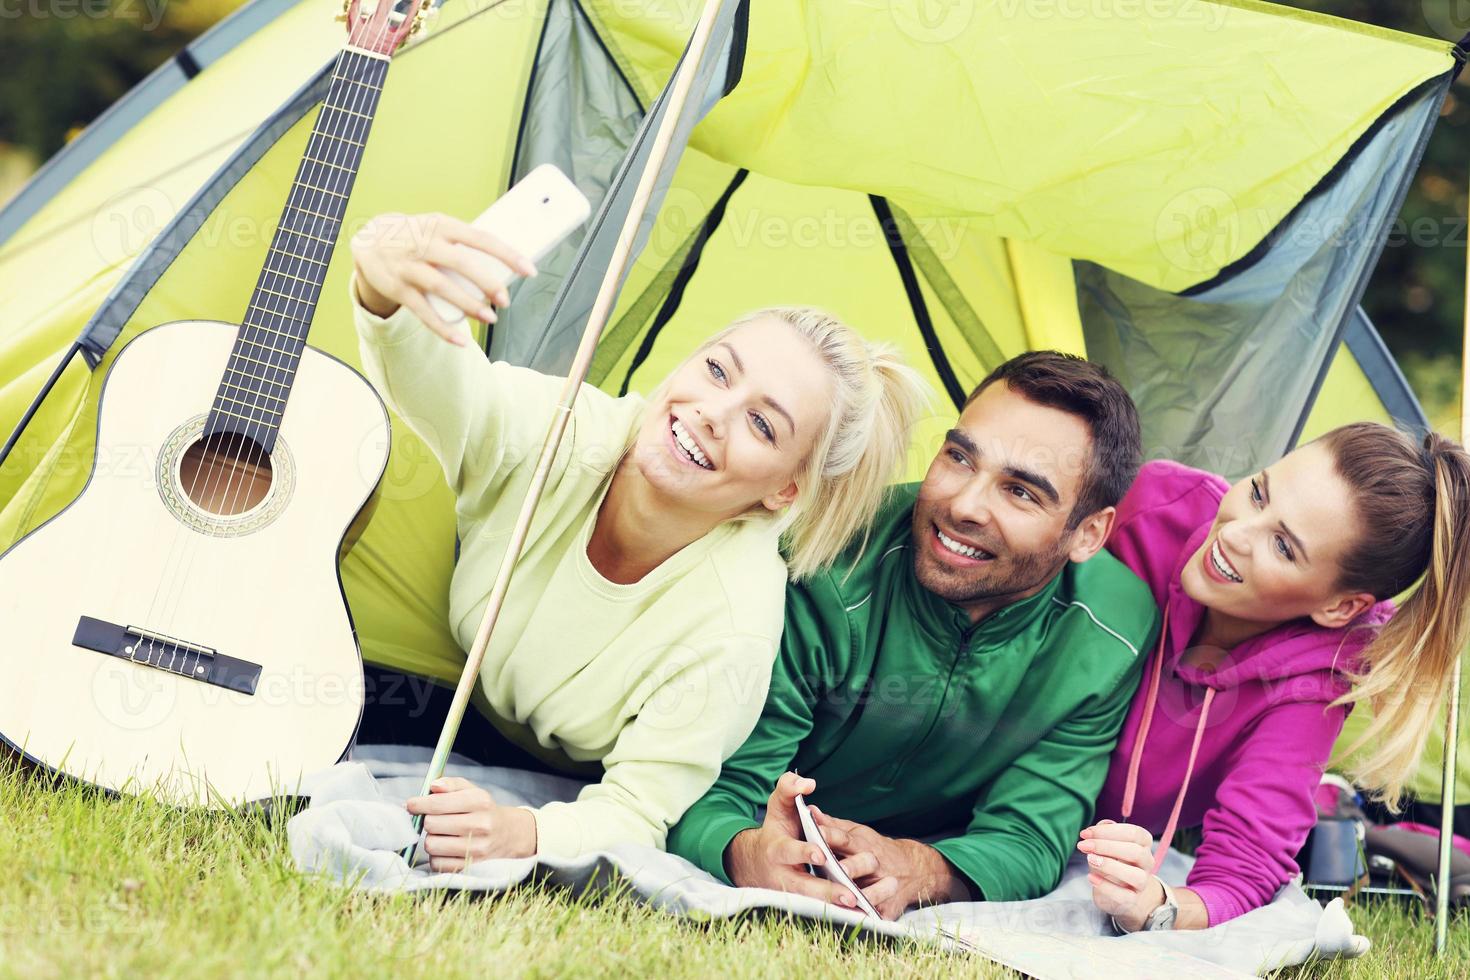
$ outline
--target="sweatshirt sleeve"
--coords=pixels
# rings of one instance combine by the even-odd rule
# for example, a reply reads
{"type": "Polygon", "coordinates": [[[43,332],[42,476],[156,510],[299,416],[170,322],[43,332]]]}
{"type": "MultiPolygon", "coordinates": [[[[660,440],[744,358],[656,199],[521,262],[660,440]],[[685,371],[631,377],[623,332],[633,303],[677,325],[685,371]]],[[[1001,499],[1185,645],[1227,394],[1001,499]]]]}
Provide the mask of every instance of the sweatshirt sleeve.
{"type": "Polygon", "coordinates": [[[538,837],[538,854],[569,857],[631,843],[663,849],[669,828],[714,782],[723,762],[752,731],[764,701],[776,642],[770,637],[746,634],[723,637],[701,650],[691,649],[688,657],[660,666],[656,675],[639,678],[630,702],[637,712],[619,733],[610,752],[601,760],[605,771],[602,780],[583,789],[575,802],[554,802],[534,810],[538,837]]]}
{"type": "Polygon", "coordinates": [[[1277,890],[1299,871],[1294,859],[1317,819],[1313,794],[1346,717],[1346,707],[1326,708],[1322,702],[1296,702],[1279,705],[1262,716],[1225,765],[1226,776],[1217,789],[1215,806],[1206,812],[1203,822],[1203,838],[1186,884],[1199,895],[1207,909],[1209,926],[1215,926],[1270,902],[1277,890]]]}
{"type": "Polygon", "coordinates": [[[669,835],[669,849],[729,885],[723,857],[729,844],[739,832],[760,826],[756,812],[766,805],[780,775],[792,766],[801,744],[813,729],[813,710],[821,691],[828,689],[834,663],[850,647],[850,635],[845,616],[835,615],[843,609],[825,576],[788,588],[786,623],[767,698],[752,734],[725,764],[713,786],[688,811],[669,835]],[[832,593],[825,601],[813,597],[812,590],[832,593]]]}
{"type": "MultiPolygon", "coordinates": [[[[1054,889],[1075,846],[1080,831],[1090,818],[1109,766],[1110,758],[1137,685],[1142,658],[1137,658],[1112,689],[1099,692],[1085,706],[1057,725],[1009,765],[980,796],[965,834],[932,844],[953,866],[980,890],[975,900],[1010,901],[1035,898],[1054,889]]],[[[1148,638],[1138,649],[1147,649],[1158,630],[1157,611],[1148,638]]]]}
{"type": "MultiPolygon", "coordinates": [[[[405,306],[386,318],[377,317],[360,306],[354,276],[349,288],[363,371],[392,409],[431,451],[453,492],[462,522],[481,509],[486,498],[497,496],[519,464],[536,460],[559,400],[564,379],[489,359],[478,348],[454,346],[431,331],[405,306]]],[[[598,403],[612,400],[601,392],[584,385],[578,397],[576,414],[558,459],[576,458],[596,465],[603,454],[620,454],[627,438],[628,415],[598,403]]],[[[397,459],[399,469],[423,465],[420,460],[397,459]]],[[[412,482],[414,475],[397,472],[395,478],[412,482]]]]}

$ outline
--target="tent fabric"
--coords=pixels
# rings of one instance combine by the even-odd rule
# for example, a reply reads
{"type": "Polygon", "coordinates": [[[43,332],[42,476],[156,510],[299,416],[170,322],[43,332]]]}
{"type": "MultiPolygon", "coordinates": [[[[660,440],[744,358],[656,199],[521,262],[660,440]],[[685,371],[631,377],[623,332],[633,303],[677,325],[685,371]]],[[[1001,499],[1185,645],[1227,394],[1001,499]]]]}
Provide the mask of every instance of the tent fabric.
{"type": "Polygon", "coordinates": [[[1343,333],[1342,343],[1332,359],[1320,390],[1304,423],[1298,442],[1306,442],[1345,422],[1363,420],[1395,426],[1405,431],[1420,434],[1429,431],[1430,423],[1408,382],[1368,315],[1359,306],[1349,318],[1343,333]]]}
{"type": "MultiPolygon", "coordinates": [[[[1353,314],[1382,244],[1380,230],[1394,217],[1438,114],[1449,81],[1446,75],[1417,90],[1367,134],[1355,153],[1273,230],[1251,262],[1209,287],[1182,295],[1167,294],[1090,263],[1081,265],[1078,276],[1089,350],[1123,380],[1138,403],[1149,451],[1236,478],[1279,456],[1293,445],[1347,321],[1353,314]]],[[[1220,238],[1234,235],[1231,226],[1214,226],[1220,238]]],[[[1203,253],[1210,236],[1205,235],[1194,246],[1203,253]]]]}
{"type": "MultiPolygon", "coordinates": [[[[553,373],[565,374],[610,261],[642,173],[647,167],[656,132],[667,108],[662,94],[651,105],[640,126],[620,152],[602,154],[602,165],[617,162],[617,171],[608,178],[602,201],[564,275],[541,277],[519,286],[518,296],[530,293],[529,316],[516,308],[497,322],[501,343],[492,351],[497,358],[544,368],[548,356],[558,363],[553,373]],[[544,314],[535,299],[555,287],[556,292],[544,314]]],[[[737,36],[745,30],[747,8],[744,2],[726,1],[714,27],[709,46],[717,53],[698,65],[690,96],[674,126],[672,149],[682,151],[692,129],[724,93],[733,76],[729,60],[737,36]]],[[[666,157],[633,243],[636,253],[647,239],[680,154],[672,151],[666,157]]],[[[563,147],[577,139],[576,129],[558,132],[563,147]]],[[[543,161],[523,153],[521,173],[543,161]]],[[[582,50],[587,60],[598,61],[598,50],[583,45],[582,50]]],[[[556,270],[558,255],[539,264],[556,270]]],[[[538,66],[534,76],[539,79],[553,73],[538,66]]],[[[581,105],[573,118],[586,113],[581,105]]],[[[541,58],[551,50],[543,45],[541,58]]]]}
{"type": "Polygon", "coordinates": [[[914,216],[976,214],[985,233],[1033,242],[1058,255],[1091,261],[1151,286],[1175,292],[1202,283],[1251,250],[1346,156],[1353,143],[1409,91],[1454,69],[1451,45],[1259,4],[1174,2],[1144,5],[1128,19],[1027,17],[1006,4],[966,5],[945,30],[923,25],[917,1],[847,4],[836,18],[814,3],[777,4],[753,20],[745,84],[713,113],[694,145],[720,159],[802,184],[856,188],[901,202],[914,216]],[[1192,213],[1209,203],[1240,230],[1195,250],[1192,213]],[[926,89],[944,96],[921,98],[893,79],[922,78],[926,89]]]}
{"type": "MultiPolygon", "coordinates": [[[[1232,450],[1242,466],[1284,449],[1311,407],[1310,426],[1388,414],[1356,360],[1337,344],[1455,64],[1451,45],[1252,2],[1146,4],[1136,19],[1060,19],[1005,5],[959,5],[938,20],[924,19],[918,0],[807,3],[724,5],[715,41],[669,160],[595,362],[591,380],[611,391],[649,388],[702,337],[744,311],[778,302],[822,305],[903,350],[942,396],[914,436],[907,475],[921,474],[959,398],[999,361],[1028,348],[1055,347],[1102,358],[1131,384],[1152,442],[1195,460],[1232,450]],[[1328,248],[1303,248],[1292,233],[1336,207],[1353,233],[1328,248]],[[1242,405],[1240,392],[1280,383],[1284,399],[1271,405],[1242,405]]],[[[21,191],[33,213],[0,247],[0,422],[8,431],[71,342],[84,337],[90,361],[69,367],[0,471],[0,550],[59,511],[84,485],[92,460],[99,390],[117,350],[147,327],[177,319],[240,319],[343,33],[318,3],[300,2],[261,26],[258,13],[220,26],[202,72],[167,95],[59,188],[21,191]]],[[[447,0],[436,26],[395,58],[344,226],[344,238],[381,211],[441,211],[470,219],[530,167],[550,159],[569,171],[594,201],[597,219],[513,291],[514,305],[483,340],[491,354],[554,373],[565,371],[638,177],[668,82],[698,11],[674,0],[628,5],[612,0],[447,0]]],[[[464,660],[445,621],[456,540],[452,496],[427,448],[400,423],[373,522],[342,565],[343,581],[367,660],[448,681],[464,660]]],[[[358,356],[345,296],[351,256],[337,249],[310,342],[353,365],[358,356]]]]}

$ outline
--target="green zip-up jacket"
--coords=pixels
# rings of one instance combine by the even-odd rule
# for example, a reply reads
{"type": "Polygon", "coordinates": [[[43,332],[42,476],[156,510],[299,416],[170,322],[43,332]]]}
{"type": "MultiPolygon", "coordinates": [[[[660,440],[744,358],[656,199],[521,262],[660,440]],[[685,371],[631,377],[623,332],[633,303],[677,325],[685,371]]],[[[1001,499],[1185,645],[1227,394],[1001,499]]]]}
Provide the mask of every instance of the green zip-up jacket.
{"type": "Polygon", "coordinates": [[[1033,899],[1055,887],[1103,783],[1109,759],[1158,627],[1159,613],[1146,586],[1105,550],[1085,563],[1069,563],[1036,595],[1002,608],[972,626],[967,613],[923,588],[913,573],[910,524],[917,484],[896,488],[875,524],[867,546],[848,574],[849,561],[788,589],[783,639],[763,713],[751,736],[724,765],[718,780],[671,831],[667,847],[725,882],[724,851],[737,833],[754,826],[780,774],[792,768],[817,781],[813,802],[834,816],[862,822],[889,836],[925,838],[989,900],[1033,899]]]}

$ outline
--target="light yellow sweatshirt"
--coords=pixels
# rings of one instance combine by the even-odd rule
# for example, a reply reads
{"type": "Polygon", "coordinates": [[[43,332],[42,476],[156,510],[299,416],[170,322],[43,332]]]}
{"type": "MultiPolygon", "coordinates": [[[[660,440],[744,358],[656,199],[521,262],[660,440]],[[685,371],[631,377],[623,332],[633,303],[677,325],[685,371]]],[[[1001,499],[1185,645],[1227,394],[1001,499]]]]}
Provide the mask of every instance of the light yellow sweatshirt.
{"type": "MultiPolygon", "coordinates": [[[[668,828],[712,785],[724,760],[747,739],[763,708],[783,619],[786,574],[771,520],[728,521],[677,553],[634,585],[614,584],[600,575],[586,556],[590,533],[616,464],[637,430],[645,404],[639,395],[616,398],[586,384],[582,386],[481,669],[480,682],[502,730],[580,761],[601,761],[605,775],[573,801],[535,809],[539,854],[571,856],[628,842],[663,848],[668,828]]],[[[475,347],[456,347],[439,338],[404,307],[385,320],[362,309],[350,283],[364,371],[394,411],[434,452],[455,495],[461,551],[451,582],[450,623],[462,648],[471,648],[564,380],[488,359],[475,347]]]]}

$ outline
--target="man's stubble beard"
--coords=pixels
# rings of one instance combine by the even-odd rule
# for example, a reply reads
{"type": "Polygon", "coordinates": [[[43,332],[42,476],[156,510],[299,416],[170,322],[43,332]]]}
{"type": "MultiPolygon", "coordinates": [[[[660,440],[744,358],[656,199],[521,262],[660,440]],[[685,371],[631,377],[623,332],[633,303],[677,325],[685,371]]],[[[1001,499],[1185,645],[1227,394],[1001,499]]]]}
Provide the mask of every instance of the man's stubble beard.
{"type": "MultiPolygon", "coordinates": [[[[983,577],[971,578],[943,568],[939,560],[926,551],[932,545],[926,540],[915,540],[914,569],[916,577],[927,590],[947,601],[958,604],[988,600],[1019,594],[1038,587],[1060,571],[1067,560],[1072,535],[1069,531],[1050,551],[1019,556],[1009,553],[992,560],[998,567],[1001,562],[1010,565],[1008,572],[996,567],[979,566],[976,571],[985,570],[983,577]]],[[[922,538],[928,539],[927,523],[922,538]]],[[[920,535],[915,527],[913,536],[919,539],[920,535]]]]}

